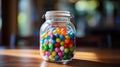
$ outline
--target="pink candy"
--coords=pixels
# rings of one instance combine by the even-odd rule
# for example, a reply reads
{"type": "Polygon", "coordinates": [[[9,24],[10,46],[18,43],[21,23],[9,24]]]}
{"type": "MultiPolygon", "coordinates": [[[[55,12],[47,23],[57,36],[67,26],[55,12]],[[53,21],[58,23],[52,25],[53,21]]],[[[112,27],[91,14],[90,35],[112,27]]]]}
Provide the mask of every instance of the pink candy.
{"type": "Polygon", "coordinates": [[[59,57],[60,56],[63,56],[64,54],[64,52],[58,52],[59,57]]]}
{"type": "Polygon", "coordinates": [[[46,55],[49,56],[50,54],[50,52],[48,51],[46,51],[46,55]]]}
{"type": "Polygon", "coordinates": [[[61,50],[59,48],[55,48],[55,51],[58,52],[61,50]]]}
{"type": "Polygon", "coordinates": [[[50,42],[47,40],[45,40],[45,44],[48,44],[50,42]]]}
{"type": "Polygon", "coordinates": [[[49,31],[48,35],[52,35],[53,34],[52,31],[49,31]]]}

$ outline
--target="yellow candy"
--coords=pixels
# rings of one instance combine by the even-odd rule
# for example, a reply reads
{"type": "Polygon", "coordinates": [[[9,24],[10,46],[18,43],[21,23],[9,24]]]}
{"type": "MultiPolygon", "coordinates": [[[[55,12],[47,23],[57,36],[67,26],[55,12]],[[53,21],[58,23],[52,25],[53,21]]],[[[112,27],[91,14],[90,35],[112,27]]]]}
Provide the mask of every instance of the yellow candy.
{"type": "Polygon", "coordinates": [[[58,32],[55,30],[54,29],[53,34],[56,34],[58,32]]]}
{"type": "Polygon", "coordinates": [[[47,32],[46,32],[42,34],[41,37],[41,38],[45,38],[47,36],[47,32]]]}
{"type": "Polygon", "coordinates": [[[62,33],[61,32],[60,28],[56,28],[58,34],[62,33]]]}
{"type": "Polygon", "coordinates": [[[53,58],[53,56],[51,55],[48,57],[51,61],[53,58]]]}
{"type": "Polygon", "coordinates": [[[60,38],[56,38],[56,42],[60,43],[59,42],[61,41],[60,38]]]}
{"type": "Polygon", "coordinates": [[[52,53],[53,58],[55,56],[56,56],[57,53],[54,51],[52,53]]]}
{"type": "Polygon", "coordinates": [[[66,39],[70,39],[70,36],[66,35],[65,37],[66,39]]]}

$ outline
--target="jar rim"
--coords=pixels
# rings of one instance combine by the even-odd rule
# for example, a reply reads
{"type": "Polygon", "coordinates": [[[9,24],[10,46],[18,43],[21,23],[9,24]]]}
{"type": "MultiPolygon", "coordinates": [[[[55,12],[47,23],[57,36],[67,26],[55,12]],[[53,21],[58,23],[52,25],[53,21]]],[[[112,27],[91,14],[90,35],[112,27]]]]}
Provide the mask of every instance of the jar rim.
{"type": "Polygon", "coordinates": [[[69,11],[66,11],[56,10],[54,11],[47,11],[45,15],[45,17],[55,17],[53,16],[58,17],[56,16],[60,17],[58,16],[66,17],[70,17],[71,16],[69,11]]]}

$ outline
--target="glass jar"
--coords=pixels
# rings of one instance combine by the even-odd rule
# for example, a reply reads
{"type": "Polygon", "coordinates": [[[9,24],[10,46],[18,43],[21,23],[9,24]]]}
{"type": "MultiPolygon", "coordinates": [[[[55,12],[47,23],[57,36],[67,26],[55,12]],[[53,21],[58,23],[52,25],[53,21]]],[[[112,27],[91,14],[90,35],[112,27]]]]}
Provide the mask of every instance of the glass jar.
{"type": "Polygon", "coordinates": [[[74,26],[71,22],[70,19],[71,17],[70,12],[66,11],[47,11],[45,15],[45,18],[46,20],[42,25],[40,29],[40,54],[44,60],[49,61],[57,62],[61,62],[66,63],[68,61],[72,60],[72,57],[73,59],[76,43],[75,33],[76,31],[74,26]]]}

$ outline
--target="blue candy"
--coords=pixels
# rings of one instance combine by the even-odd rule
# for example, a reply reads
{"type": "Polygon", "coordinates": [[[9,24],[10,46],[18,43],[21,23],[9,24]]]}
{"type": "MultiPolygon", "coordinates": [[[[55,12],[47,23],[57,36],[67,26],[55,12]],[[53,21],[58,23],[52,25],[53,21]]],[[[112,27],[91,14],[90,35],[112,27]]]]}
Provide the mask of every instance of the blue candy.
{"type": "Polygon", "coordinates": [[[59,34],[55,34],[56,38],[59,38],[59,34]]]}
{"type": "Polygon", "coordinates": [[[50,39],[50,36],[48,34],[46,38],[49,39],[50,39]]]}
{"type": "Polygon", "coordinates": [[[53,40],[50,42],[54,45],[56,41],[54,40],[53,40]]]}
{"type": "Polygon", "coordinates": [[[70,36],[74,37],[75,36],[74,33],[73,34],[71,31],[70,36]]]}
{"type": "Polygon", "coordinates": [[[43,44],[45,39],[44,37],[41,41],[41,44],[43,44]]]}
{"type": "Polygon", "coordinates": [[[59,60],[59,56],[57,55],[53,58],[55,58],[55,60],[59,60]]]}
{"type": "Polygon", "coordinates": [[[61,40],[64,40],[64,35],[61,35],[59,36],[61,40]]]}

